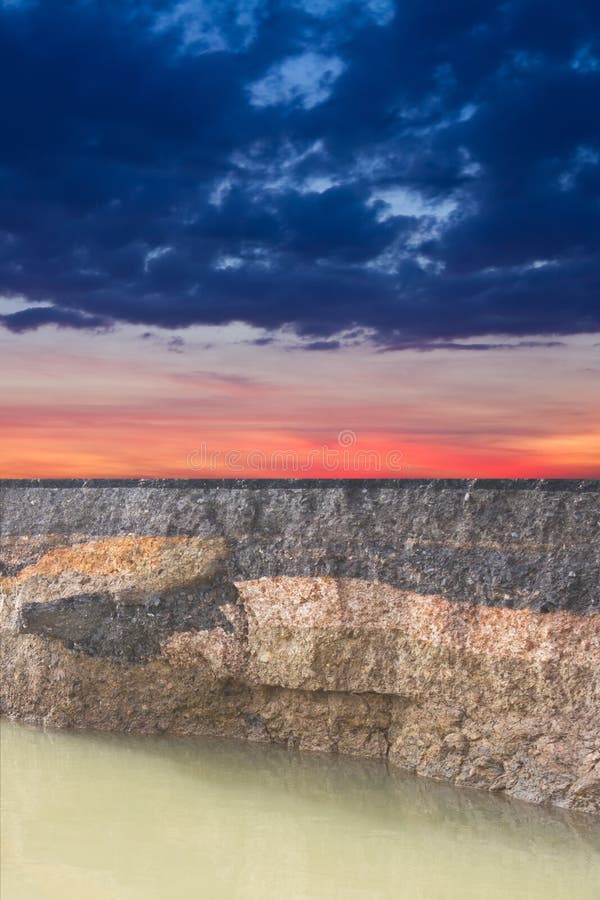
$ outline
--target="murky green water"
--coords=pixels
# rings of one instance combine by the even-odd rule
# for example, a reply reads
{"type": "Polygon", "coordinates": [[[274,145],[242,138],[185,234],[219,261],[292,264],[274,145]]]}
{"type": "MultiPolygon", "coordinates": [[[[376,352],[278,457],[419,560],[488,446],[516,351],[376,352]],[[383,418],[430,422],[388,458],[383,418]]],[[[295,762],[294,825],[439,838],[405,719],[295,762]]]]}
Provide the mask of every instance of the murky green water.
{"type": "Polygon", "coordinates": [[[284,750],[231,743],[48,732],[2,722],[2,900],[80,900],[172,900],[236,900],[284,900],[349,898],[419,900],[486,900],[528,898],[583,900],[600,897],[600,826],[587,817],[545,810],[401,775],[389,776],[379,764],[291,754],[284,750]]]}

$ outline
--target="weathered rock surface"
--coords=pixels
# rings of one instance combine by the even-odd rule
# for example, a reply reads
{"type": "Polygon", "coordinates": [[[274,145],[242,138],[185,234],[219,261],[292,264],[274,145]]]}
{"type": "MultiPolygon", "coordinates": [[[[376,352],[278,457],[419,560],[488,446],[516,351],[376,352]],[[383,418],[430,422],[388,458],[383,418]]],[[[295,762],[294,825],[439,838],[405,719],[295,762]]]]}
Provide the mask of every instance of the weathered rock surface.
{"type": "Polygon", "coordinates": [[[383,759],[420,774],[592,812],[600,812],[600,620],[598,602],[598,482],[298,482],[34,483],[0,482],[0,599],[2,603],[2,710],[8,715],[55,726],[158,732],[220,734],[383,759]]]}

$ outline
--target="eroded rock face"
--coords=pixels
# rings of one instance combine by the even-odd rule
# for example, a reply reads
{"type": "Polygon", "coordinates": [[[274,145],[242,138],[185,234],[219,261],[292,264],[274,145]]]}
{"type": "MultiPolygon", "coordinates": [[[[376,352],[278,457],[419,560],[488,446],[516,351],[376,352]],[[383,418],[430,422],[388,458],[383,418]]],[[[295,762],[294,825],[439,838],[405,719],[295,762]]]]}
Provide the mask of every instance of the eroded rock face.
{"type": "Polygon", "coordinates": [[[222,574],[222,563],[227,554],[224,539],[140,537],[115,537],[51,550],[7,580],[10,587],[10,604],[14,606],[17,627],[20,633],[36,633],[46,637],[62,639],[70,649],[132,661],[140,661],[157,653],[163,638],[176,630],[205,629],[218,624],[228,627],[228,621],[222,616],[221,607],[228,600],[237,601],[237,590],[222,574]]]}
{"type": "MultiPolygon", "coordinates": [[[[420,591],[414,572],[404,572],[408,550],[414,567],[420,548],[397,550],[400,561],[391,580],[333,574],[331,561],[319,575],[310,540],[296,547],[283,574],[285,556],[276,545],[271,575],[266,544],[259,541],[259,570],[251,577],[250,535],[223,527],[223,534],[175,535],[60,533],[29,535],[10,533],[4,506],[0,544],[0,599],[2,603],[2,709],[6,714],[53,726],[193,734],[215,734],[286,743],[292,747],[376,757],[423,775],[592,812],[600,812],[600,622],[591,593],[581,614],[581,596],[570,605],[555,597],[547,612],[539,587],[545,577],[530,550],[494,548],[496,553],[529,553],[529,583],[536,586],[527,597],[524,567],[515,576],[523,593],[519,606],[498,604],[494,577],[509,585],[510,573],[491,575],[489,596],[464,592],[465,579],[476,577],[477,568],[455,580],[456,592],[420,591]]],[[[584,551],[594,513],[586,487],[584,504],[566,517],[579,513],[578,546],[567,565],[580,584],[590,584],[590,557],[584,551]]],[[[516,500],[500,497],[514,546],[514,522],[505,510],[516,500]]],[[[438,520],[434,523],[438,545],[446,540],[438,520]]],[[[546,525],[546,548],[559,542],[546,525]]],[[[447,519],[446,532],[458,533],[456,519],[447,519]]],[[[568,543],[562,542],[558,559],[568,558],[568,543]]],[[[319,514],[313,495],[308,496],[312,516],[319,514]]],[[[258,537],[266,527],[255,518],[258,537]]],[[[481,528],[490,527],[487,512],[481,528]]]]}

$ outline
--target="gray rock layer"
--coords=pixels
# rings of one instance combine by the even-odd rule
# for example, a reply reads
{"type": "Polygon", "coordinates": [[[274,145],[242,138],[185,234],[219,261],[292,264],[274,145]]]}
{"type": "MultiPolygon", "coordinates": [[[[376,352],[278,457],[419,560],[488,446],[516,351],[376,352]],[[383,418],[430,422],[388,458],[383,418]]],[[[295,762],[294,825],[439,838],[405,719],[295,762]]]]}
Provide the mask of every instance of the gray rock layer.
{"type": "Polygon", "coordinates": [[[400,588],[496,606],[589,613],[599,610],[598,575],[600,568],[600,481],[462,480],[360,480],[334,481],[292,480],[220,481],[0,481],[0,536],[65,534],[190,536],[226,538],[230,547],[226,573],[231,580],[282,575],[339,577],[381,581],[400,588]]]}

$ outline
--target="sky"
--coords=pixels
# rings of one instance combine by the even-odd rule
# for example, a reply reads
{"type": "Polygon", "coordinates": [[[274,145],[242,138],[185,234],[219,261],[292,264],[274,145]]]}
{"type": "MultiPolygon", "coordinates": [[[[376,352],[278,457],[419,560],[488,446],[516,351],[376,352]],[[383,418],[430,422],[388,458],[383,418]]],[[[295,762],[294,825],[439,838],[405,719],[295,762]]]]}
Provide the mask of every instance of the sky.
{"type": "Polygon", "coordinates": [[[128,0],[0,0],[0,86],[3,113],[0,146],[0,477],[178,476],[183,477],[593,477],[600,473],[600,8],[595,0],[485,0],[360,0],[128,0]]]}

